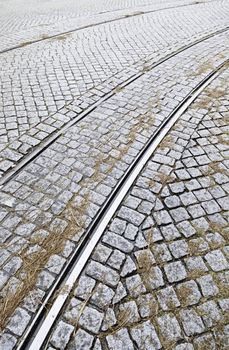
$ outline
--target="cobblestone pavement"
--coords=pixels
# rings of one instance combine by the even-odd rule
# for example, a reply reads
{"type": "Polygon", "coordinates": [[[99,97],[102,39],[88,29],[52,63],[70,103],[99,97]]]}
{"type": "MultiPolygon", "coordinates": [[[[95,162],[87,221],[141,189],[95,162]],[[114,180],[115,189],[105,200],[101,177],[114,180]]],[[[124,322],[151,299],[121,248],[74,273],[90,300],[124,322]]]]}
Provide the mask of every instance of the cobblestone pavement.
{"type": "MultiPolygon", "coordinates": [[[[229,7],[226,1],[213,1],[140,15],[82,30],[67,36],[32,44],[0,55],[1,66],[0,113],[0,174],[1,176],[44,140],[114,88],[114,94],[106,101],[102,102],[82,120],[62,132],[61,136],[3,186],[0,190],[0,327],[3,331],[0,341],[0,348],[6,350],[13,349],[31,321],[40,304],[83,237],[87,228],[129,166],[161,124],[196,86],[210,73],[229,58],[227,32],[215,33],[226,28],[229,7]],[[180,52],[157,66],[152,66],[171,53],[202,38],[204,40],[180,52]],[[144,74],[124,88],[120,88],[121,83],[143,70],[144,74]]],[[[228,70],[221,74],[185,114],[155,154],[129,194],[97,248],[82,277],[72,299],[58,322],[48,349],[107,349],[188,349],[211,349],[226,348],[226,274],[226,239],[228,179],[227,175],[228,161],[228,70]]],[[[110,15],[128,8],[160,8],[165,2],[141,0],[105,1],[89,8],[88,2],[79,2],[72,16],[89,22],[101,11],[111,11],[110,15]]],[[[35,27],[47,20],[41,7],[30,0],[31,12],[30,18],[21,10],[17,19],[6,15],[5,30],[14,33],[19,25],[26,32],[34,20],[35,27]]],[[[49,23],[56,20],[62,23],[68,15],[68,8],[62,9],[62,3],[57,1],[57,9],[49,23]]],[[[0,0],[0,4],[7,12],[13,1],[5,2],[0,0]]],[[[165,3],[176,6],[188,3],[176,0],[165,3]]],[[[53,2],[47,2],[47,18],[52,11],[53,2]]]]}
{"type": "Polygon", "coordinates": [[[23,46],[37,40],[44,39],[49,36],[86,26],[94,25],[98,23],[115,20],[125,16],[139,15],[142,13],[150,11],[156,11],[163,8],[167,8],[179,6],[185,6],[196,2],[192,0],[158,0],[118,1],[81,1],[67,0],[41,2],[35,1],[26,1],[26,7],[24,0],[20,1],[0,1],[0,24],[1,34],[0,51],[7,50],[19,45],[23,46]]]}
{"type": "Polygon", "coordinates": [[[227,244],[228,226],[229,193],[228,130],[229,94],[228,83],[229,79],[228,70],[214,81],[179,120],[152,157],[130,191],[98,245],[75,289],[51,336],[49,349],[163,349],[228,349],[229,344],[228,313],[228,248],[227,244]]]}
{"type": "Polygon", "coordinates": [[[10,169],[35,147],[43,141],[51,134],[62,128],[65,124],[103,96],[140,71],[144,70],[148,61],[153,62],[182,47],[226,27],[228,18],[229,4],[224,2],[219,6],[217,1],[207,4],[199,4],[175,9],[165,10],[162,17],[158,12],[133,17],[87,29],[68,35],[58,37],[31,45],[9,52],[0,55],[1,66],[0,71],[1,86],[0,101],[1,108],[0,113],[1,132],[0,139],[0,175],[10,169]],[[213,23],[212,16],[215,18],[213,23]]]}

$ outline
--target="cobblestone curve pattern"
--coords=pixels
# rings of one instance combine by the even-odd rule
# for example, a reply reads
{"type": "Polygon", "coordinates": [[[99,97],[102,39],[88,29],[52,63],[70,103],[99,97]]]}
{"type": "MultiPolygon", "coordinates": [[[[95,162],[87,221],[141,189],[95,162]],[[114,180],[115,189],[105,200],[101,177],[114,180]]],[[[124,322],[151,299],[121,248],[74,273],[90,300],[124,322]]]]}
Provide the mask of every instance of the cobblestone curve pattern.
{"type": "Polygon", "coordinates": [[[63,136],[3,188],[0,194],[2,209],[0,213],[1,223],[1,285],[4,305],[12,307],[7,298],[17,301],[23,292],[27,293],[36,285],[36,289],[24,300],[23,307],[16,310],[11,320],[3,339],[8,339],[12,348],[17,339],[25,330],[45,293],[47,292],[87,227],[117,182],[136,155],[163,120],[204,77],[227,58],[227,34],[221,34],[191,48],[150,71],[98,108],[77,125],[68,130],[63,136]],[[41,271],[35,284],[23,283],[23,279],[31,280],[31,270],[27,270],[30,265],[34,274],[34,265],[41,271]],[[49,248],[58,243],[58,249],[55,253],[49,248]],[[38,257],[44,257],[41,265],[38,257]],[[17,298],[12,297],[16,294],[17,298]]]}
{"type": "MultiPolygon", "coordinates": [[[[156,13],[128,19],[122,22],[109,24],[86,30],[61,40],[49,40],[44,43],[38,43],[11,53],[1,55],[0,60],[2,64],[0,72],[1,86],[0,103],[2,107],[0,114],[1,133],[0,138],[0,170],[1,174],[8,170],[33,148],[39,144],[51,133],[57,130],[105,93],[133,75],[132,67],[134,63],[141,61],[141,70],[149,58],[155,62],[172,51],[197,39],[226,27],[228,6],[216,7],[213,2],[207,8],[201,4],[198,12],[193,8],[183,8],[175,11],[170,10],[160,18],[156,13]],[[68,105],[75,100],[78,108],[74,108],[75,113],[71,113],[63,107],[68,105]],[[167,30],[163,29],[166,22],[167,30]],[[216,19],[212,21],[213,14],[216,19]],[[182,35],[180,30],[182,25],[182,35]]],[[[134,72],[139,71],[139,67],[134,68],[134,72]]]]}
{"type": "Polygon", "coordinates": [[[228,121],[229,111],[229,70],[227,70],[209,86],[181,118],[156,151],[127,196],[101,240],[78,282],[65,310],[62,314],[50,339],[48,349],[97,349],[145,349],[170,349],[179,350],[228,349],[229,341],[228,313],[229,309],[228,288],[229,281],[228,264],[229,170],[228,121]]]}

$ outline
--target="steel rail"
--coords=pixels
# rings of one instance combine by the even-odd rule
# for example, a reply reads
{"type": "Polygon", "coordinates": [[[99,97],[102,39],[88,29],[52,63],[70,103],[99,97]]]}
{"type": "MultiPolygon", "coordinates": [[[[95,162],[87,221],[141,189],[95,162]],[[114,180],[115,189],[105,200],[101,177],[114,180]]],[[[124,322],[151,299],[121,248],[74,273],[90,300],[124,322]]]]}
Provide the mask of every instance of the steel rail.
{"type": "Polygon", "coordinates": [[[168,133],[179,118],[188,108],[193,102],[214,79],[227,67],[229,60],[226,60],[201,81],[185,98],[166,119],[152,136],[130,166],[110,196],[102,207],[97,215],[89,227],[83,240],[74,253],[69,262],[62,271],[61,275],[49,294],[44,301],[35,318],[18,345],[17,350],[37,350],[41,349],[51,331],[54,324],[64,305],[68,298],[70,290],[72,289],[91,255],[95,247],[126,195],[146,164],[151,158],[153,153],[163,139],[168,133]],[[58,292],[59,292],[47,314],[46,313],[46,306],[48,302],[58,292]]]}

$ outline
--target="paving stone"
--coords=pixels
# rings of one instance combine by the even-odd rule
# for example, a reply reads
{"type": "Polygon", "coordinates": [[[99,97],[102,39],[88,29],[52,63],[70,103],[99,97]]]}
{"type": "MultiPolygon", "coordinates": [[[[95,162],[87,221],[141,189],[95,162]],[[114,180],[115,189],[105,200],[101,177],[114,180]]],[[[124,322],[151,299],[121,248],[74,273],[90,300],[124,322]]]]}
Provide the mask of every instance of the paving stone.
{"type": "Polygon", "coordinates": [[[184,208],[178,208],[176,209],[170,210],[170,213],[172,217],[175,221],[175,222],[179,222],[189,219],[190,217],[186,209],[184,208]]]}
{"type": "Polygon", "coordinates": [[[125,253],[128,253],[132,251],[134,246],[133,245],[133,244],[123,237],[114,233],[110,232],[107,232],[102,241],[105,243],[109,244],[110,246],[118,249],[125,253]]]}
{"type": "Polygon", "coordinates": [[[175,348],[175,350],[194,350],[194,346],[193,348],[192,344],[188,343],[184,343],[177,345],[175,348]]]}
{"type": "Polygon", "coordinates": [[[175,262],[172,262],[166,265],[165,265],[164,269],[169,282],[177,282],[182,280],[186,278],[187,274],[184,265],[179,261],[175,262]]]}
{"type": "Polygon", "coordinates": [[[12,350],[14,347],[17,341],[17,339],[12,335],[8,333],[5,333],[1,335],[0,342],[0,348],[3,350],[12,350]]]}
{"type": "Polygon", "coordinates": [[[158,310],[158,303],[151,293],[147,293],[149,294],[142,294],[137,298],[137,302],[139,313],[142,318],[149,317],[156,315],[158,310]]]}
{"type": "Polygon", "coordinates": [[[219,309],[214,301],[208,301],[198,306],[198,312],[201,316],[204,322],[207,327],[211,327],[217,324],[221,319],[221,314],[219,309]]]}
{"type": "Polygon", "coordinates": [[[29,322],[30,322],[31,316],[25,310],[21,308],[17,308],[15,312],[11,318],[7,326],[8,329],[13,333],[18,336],[21,336],[26,328],[29,322]]]}
{"type": "Polygon", "coordinates": [[[112,251],[113,250],[109,248],[100,243],[100,244],[97,245],[93,254],[93,259],[99,262],[104,263],[106,262],[110,255],[112,251]]]}
{"type": "Polygon", "coordinates": [[[144,215],[139,213],[136,211],[123,206],[122,206],[120,210],[119,209],[119,214],[118,214],[120,218],[122,218],[127,221],[137,226],[139,226],[143,221],[145,217],[144,215]]]}
{"type": "Polygon", "coordinates": [[[91,298],[91,302],[98,306],[101,309],[103,309],[109,305],[115,294],[113,290],[105,285],[100,283],[95,289],[95,290],[91,298]]]}
{"type": "Polygon", "coordinates": [[[135,269],[137,269],[135,264],[132,259],[128,256],[127,257],[122,270],[121,273],[121,277],[124,277],[135,271],[137,270],[135,269]]]}
{"type": "Polygon", "coordinates": [[[88,298],[92,291],[96,283],[95,280],[89,277],[85,276],[81,276],[79,280],[78,285],[75,289],[74,291],[74,295],[81,298],[86,299],[88,298]]]}
{"type": "Polygon", "coordinates": [[[113,299],[113,303],[115,304],[120,302],[127,294],[126,290],[123,285],[122,282],[119,282],[115,292],[115,295],[113,299]]]}
{"type": "Polygon", "coordinates": [[[91,332],[96,334],[99,332],[102,322],[104,314],[103,313],[98,311],[90,306],[86,306],[84,304],[84,303],[77,299],[73,298],[72,298],[64,315],[67,321],[72,322],[74,322],[74,320],[78,320],[79,325],[91,332]],[[83,310],[82,312],[82,309],[83,305],[84,306],[83,310]]]}
{"type": "Polygon", "coordinates": [[[126,285],[128,292],[131,296],[136,297],[141,294],[145,292],[146,290],[144,284],[144,280],[143,282],[140,276],[141,275],[136,275],[126,278],[126,285]]]}
{"type": "Polygon", "coordinates": [[[166,311],[172,309],[176,308],[176,307],[180,306],[180,303],[173,287],[169,286],[169,287],[164,288],[157,292],[157,297],[159,302],[162,309],[166,311]]]}
{"type": "Polygon", "coordinates": [[[172,342],[172,343],[182,338],[181,328],[180,327],[178,322],[176,318],[173,314],[166,314],[162,316],[157,318],[157,320],[162,338],[163,338],[168,342],[172,342]]]}
{"type": "Polygon", "coordinates": [[[154,327],[153,326],[150,321],[148,321],[143,323],[138,326],[131,329],[131,335],[134,341],[136,342],[139,349],[147,349],[152,350],[161,348],[161,344],[154,327]]]}
{"type": "Polygon", "coordinates": [[[86,269],[86,273],[90,276],[100,281],[109,285],[110,286],[115,286],[118,284],[119,280],[119,276],[117,273],[117,272],[110,268],[106,267],[98,262],[93,261],[91,262],[90,262],[86,269]]]}
{"type": "Polygon", "coordinates": [[[205,255],[205,258],[207,262],[210,266],[213,271],[220,271],[224,270],[228,268],[228,263],[226,259],[220,250],[214,250],[205,255]]]}
{"type": "Polygon", "coordinates": [[[188,245],[186,241],[184,240],[178,240],[174,242],[169,244],[169,248],[171,252],[174,257],[174,258],[178,259],[187,255],[188,255],[188,245]]]}
{"type": "Polygon", "coordinates": [[[69,346],[68,345],[69,350],[84,350],[89,349],[92,345],[94,338],[94,337],[85,331],[81,329],[78,329],[74,337],[69,346]]]}
{"type": "Polygon", "coordinates": [[[170,216],[167,211],[163,210],[158,212],[155,212],[153,215],[158,225],[166,224],[170,224],[172,221],[170,216]]]}
{"type": "Polygon", "coordinates": [[[121,314],[127,315],[128,323],[131,324],[139,321],[140,320],[140,316],[139,315],[137,306],[135,301],[129,301],[122,304],[119,307],[119,311],[118,315],[121,314]]]}
{"type": "Polygon", "coordinates": [[[125,259],[125,254],[124,254],[117,250],[114,250],[107,263],[112,267],[118,270],[120,269],[122,264],[125,259]]]}
{"type": "Polygon", "coordinates": [[[130,338],[126,328],[122,328],[122,329],[118,331],[112,335],[108,335],[106,338],[108,345],[109,349],[114,350],[118,349],[129,350],[134,350],[134,346],[130,338]]]}
{"type": "Polygon", "coordinates": [[[51,341],[52,345],[59,349],[61,349],[65,348],[69,341],[72,333],[73,333],[74,329],[75,328],[71,325],[62,321],[60,321],[55,330],[51,338],[51,341]]]}
{"type": "Polygon", "coordinates": [[[214,296],[218,294],[219,290],[216,284],[215,284],[211,275],[206,275],[197,279],[198,284],[199,283],[203,296],[208,297],[214,296]]]}
{"type": "Polygon", "coordinates": [[[181,310],[179,314],[185,332],[187,336],[190,336],[202,333],[205,331],[205,328],[201,318],[197,314],[194,310],[181,310]]]}
{"type": "Polygon", "coordinates": [[[211,350],[216,350],[217,348],[217,346],[213,337],[211,334],[205,334],[201,336],[195,338],[193,342],[194,345],[197,350],[200,350],[204,348],[211,350]]]}
{"type": "Polygon", "coordinates": [[[190,281],[182,283],[181,283],[176,287],[178,297],[182,305],[186,306],[193,305],[198,303],[201,297],[201,294],[195,281],[193,280],[190,281]]]}

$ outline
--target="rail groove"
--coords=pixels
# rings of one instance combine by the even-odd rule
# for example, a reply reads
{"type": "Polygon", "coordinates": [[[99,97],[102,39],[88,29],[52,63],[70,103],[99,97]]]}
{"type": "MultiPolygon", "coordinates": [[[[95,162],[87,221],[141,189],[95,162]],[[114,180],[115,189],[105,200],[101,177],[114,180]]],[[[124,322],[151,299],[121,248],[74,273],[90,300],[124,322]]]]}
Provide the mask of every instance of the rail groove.
{"type": "MultiPolygon", "coordinates": [[[[42,142],[36,147],[27,155],[23,157],[18,163],[4,174],[0,179],[0,188],[7,183],[23,169],[26,165],[32,161],[44,151],[53,143],[68,129],[72,126],[76,124],[97,108],[101,103],[107,100],[113,96],[117,93],[117,88],[123,88],[127,86],[148,72],[148,70],[153,69],[171,58],[188,49],[204,41],[228,31],[229,26],[225,28],[208,35],[189,44],[181,47],[177,51],[167,55],[159,60],[155,63],[149,64],[147,62],[143,62],[148,64],[146,72],[142,70],[134,74],[129,78],[121,84],[117,86],[94,103],[70,121],[63,126],[59,131],[55,131],[51,134],[42,142]]],[[[68,106],[65,107],[70,110],[75,110],[69,106],[68,106]]]]}
{"type": "Polygon", "coordinates": [[[52,289],[47,296],[37,314],[18,346],[16,350],[37,350],[41,349],[51,331],[53,326],[69,295],[69,292],[73,287],[91,255],[95,247],[113,216],[136,179],[144,167],[151,157],[154,151],[178,119],[209,84],[219,75],[221,71],[227,67],[229,60],[227,60],[215,69],[198,84],[185,98],[173,112],[172,112],[148,141],[142,150],[128,169],[110,196],[101,208],[99,212],[89,227],[87,231],[84,239],[72,256],[68,263],[62,271],[52,289]],[[46,316],[46,307],[48,303],[59,290],[59,293],[53,303],[49,311],[46,316]]]}

